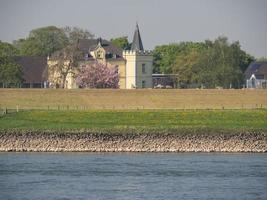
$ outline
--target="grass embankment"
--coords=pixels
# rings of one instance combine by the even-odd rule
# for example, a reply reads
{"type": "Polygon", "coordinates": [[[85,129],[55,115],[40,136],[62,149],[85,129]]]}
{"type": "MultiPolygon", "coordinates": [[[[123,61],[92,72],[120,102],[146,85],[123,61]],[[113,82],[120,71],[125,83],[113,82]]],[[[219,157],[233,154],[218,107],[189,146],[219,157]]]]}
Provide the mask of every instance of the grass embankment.
{"type": "Polygon", "coordinates": [[[213,130],[213,132],[224,130],[241,132],[245,130],[267,130],[267,109],[261,109],[259,110],[197,110],[193,111],[158,110],[145,110],[133,111],[129,110],[119,111],[106,110],[80,111],[40,111],[36,110],[30,111],[23,111],[16,113],[7,114],[0,117],[0,129],[5,130],[17,129],[22,130],[53,130],[57,131],[62,130],[87,130],[91,129],[96,130],[117,130],[124,129],[143,130],[180,130],[184,129],[190,132],[197,132],[200,130],[213,130]]]}
{"type": "Polygon", "coordinates": [[[236,109],[267,108],[267,90],[198,90],[194,89],[190,90],[178,90],[174,89],[168,90],[143,89],[133,90],[111,90],[107,89],[99,90],[86,90],[78,89],[74,90],[50,89],[0,89],[0,107],[5,108],[16,108],[17,106],[21,109],[49,109],[47,108],[57,110],[58,108],[63,109],[105,109],[155,109],[223,109],[236,109]]]}

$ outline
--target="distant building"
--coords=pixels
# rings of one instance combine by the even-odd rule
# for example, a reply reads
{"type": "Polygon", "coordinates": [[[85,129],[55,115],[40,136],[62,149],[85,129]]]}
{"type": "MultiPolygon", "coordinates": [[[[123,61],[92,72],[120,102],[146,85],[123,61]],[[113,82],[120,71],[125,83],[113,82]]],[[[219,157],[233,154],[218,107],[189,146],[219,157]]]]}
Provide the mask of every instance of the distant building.
{"type": "MultiPolygon", "coordinates": [[[[79,51],[84,55],[78,62],[80,66],[91,63],[97,61],[107,63],[113,66],[117,66],[119,75],[119,88],[122,89],[147,88],[153,88],[152,81],[153,57],[151,52],[144,50],[140,34],[138,25],[136,25],[136,29],[134,33],[133,41],[131,46],[131,50],[123,50],[115,46],[110,42],[106,40],[98,39],[84,39],[78,40],[76,45],[77,51],[79,51]]],[[[59,77],[53,79],[59,82],[53,85],[60,84],[61,73],[50,73],[51,69],[58,63],[57,52],[47,60],[48,66],[48,76],[59,77]]],[[[75,74],[79,71],[76,69],[71,69],[67,75],[65,84],[65,88],[71,89],[78,88],[75,79],[75,74]]],[[[69,61],[68,60],[64,61],[65,66],[69,65],[69,61]]]]}
{"type": "Polygon", "coordinates": [[[174,74],[152,74],[153,86],[153,88],[159,88],[157,89],[164,88],[174,88],[176,87],[175,83],[176,75],[174,74]]]}
{"type": "Polygon", "coordinates": [[[255,88],[266,89],[267,87],[267,62],[254,62],[249,65],[245,72],[246,86],[248,88],[255,88]]]}
{"type": "Polygon", "coordinates": [[[15,62],[19,65],[21,66],[23,74],[23,81],[20,87],[25,88],[44,88],[48,87],[48,83],[47,82],[48,78],[47,69],[46,71],[47,63],[47,59],[46,57],[36,56],[24,56],[20,57],[15,57],[15,62]]]}

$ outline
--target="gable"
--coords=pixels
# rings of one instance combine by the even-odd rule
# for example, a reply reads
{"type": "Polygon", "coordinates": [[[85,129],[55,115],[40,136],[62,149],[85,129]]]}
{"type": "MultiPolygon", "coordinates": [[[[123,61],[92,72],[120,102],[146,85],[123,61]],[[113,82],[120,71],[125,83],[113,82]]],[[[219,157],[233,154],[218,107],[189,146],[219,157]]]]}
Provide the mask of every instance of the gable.
{"type": "MultiPolygon", "coordinates": [[[[77,43],[77,48],[85,54],[90,52],[96,49],[98,45],[98,40],[96,39],[79,39],[77,43]]],[[[102,40],[102,44],[101,45],[107,54],[111,54],[115,55],[119,58],[122,58],[122,54],[123,50],[117,47],[110,42],[106,40],[102,40]]]]}

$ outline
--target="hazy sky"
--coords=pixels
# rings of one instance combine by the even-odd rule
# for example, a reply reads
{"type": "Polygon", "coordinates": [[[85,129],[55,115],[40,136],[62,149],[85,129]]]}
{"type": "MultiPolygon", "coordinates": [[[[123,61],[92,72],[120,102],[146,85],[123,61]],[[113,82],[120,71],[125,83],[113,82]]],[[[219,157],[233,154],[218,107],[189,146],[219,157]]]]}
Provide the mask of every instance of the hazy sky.
{"type": "Polygon", "coordinates": [[[183,41],[203,41],[206,39],[214,39],[220,35],[227,36],[230,41],[234,41],[239,40],[243,49],[249,53],[257,57],[267,56],[267,0],[0,0],[0,40],[10,42],[16,39],[26,37],[30,30],[39,27],[54,25],[60,27],[67,26],[76,26],[87,29],[96,35],[107,39],[120,36],[128,36],[131,42],[136,21],[138,21],[143,42],[145,49],[152,49],[157,45],[183,41]]]}

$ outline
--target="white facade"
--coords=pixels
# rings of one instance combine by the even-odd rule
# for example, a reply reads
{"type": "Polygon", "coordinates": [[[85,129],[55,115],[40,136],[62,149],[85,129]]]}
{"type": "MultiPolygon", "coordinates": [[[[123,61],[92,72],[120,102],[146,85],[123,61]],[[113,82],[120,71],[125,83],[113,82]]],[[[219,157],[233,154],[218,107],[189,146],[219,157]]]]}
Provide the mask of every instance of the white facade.
{"type": "Polygon", "coordinates": [[[153,57],[151,52],[150,51],[130,50],[126,50],[128,51],[123,51],[123,56],[126,61],[126,89],[143,88],[152,88],[153,86],[152,79],[153,61],[153,57]]]}
{"type": "Polygon", "coordinates": [[[257,79],[255,75],[253,73],[252,75],[249,80],[248,78],[246,81],[246,87],[249,88],[265,89],[267,88],[267,80],[265,79],[257,79]]]}

